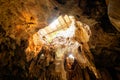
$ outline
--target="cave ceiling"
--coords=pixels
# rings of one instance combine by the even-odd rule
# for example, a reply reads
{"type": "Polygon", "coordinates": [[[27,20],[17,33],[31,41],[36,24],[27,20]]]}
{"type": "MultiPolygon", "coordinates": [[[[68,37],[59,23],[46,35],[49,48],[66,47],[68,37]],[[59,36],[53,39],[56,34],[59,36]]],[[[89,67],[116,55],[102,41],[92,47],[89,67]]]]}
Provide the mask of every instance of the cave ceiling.
{"type": "MultiPolygon", "coordinates": [[[[98,80],[96,79],[105,80],[120,80],[120,43],[119,22],[119,16],[111,15],[109,14],[119,11],[118,7],[111,7],[114,8],[118,11],[110,10],[110,9],[108,0],[104,1],[104,0],[50,0],[0,0],[0,80],[9,80],[7,79],[16,80],[22,79],[31,80],[80,80],[78,79],[85,80],[98,80]],[[75,24],[72,20],[70,16],[75,17],[75,24]],[[109,7],[109,12],[108,10],[109,7]],[[73,55],[68,55],[71,54],[73,55]]],[[[113,2],[110,0],[111,5],[117,4],[113,2]]]]}

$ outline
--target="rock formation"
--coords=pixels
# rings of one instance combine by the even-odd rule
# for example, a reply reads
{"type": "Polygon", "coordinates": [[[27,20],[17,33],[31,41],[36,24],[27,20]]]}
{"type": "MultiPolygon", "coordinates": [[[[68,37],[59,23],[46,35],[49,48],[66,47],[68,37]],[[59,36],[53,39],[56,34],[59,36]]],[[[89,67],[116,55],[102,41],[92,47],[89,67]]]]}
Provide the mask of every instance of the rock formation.
{"type": "MultiPolygon", "coordinates": [[[[104,0],[0,0],[0,80],[22,80],[20,79],[27,80],[119,80],[120,78],[120,57],[119,59],[120,53],[120,34],[114,27],[111,23],[109,19],[109,15],[107,11],[109,7],[109,2],[108,4],[108,8],[104,0]],[[68,38],[64,37],[54,37],[53,35],[57,34],[61,30],[66,30],[69,28],[67,36],[71,34],[70,30],[75,33],[74,36],[68,38]],[[62,26],[55,29],[56,30],[50,29],[50,33],[48,33],[50,25],[54,20],[59,18],[59,24],[62,24],[62,26]],[[69,17],[64,17],[65,15],[74,16],[76,21],[72,24],[72,21],[67,18],[69,17]],[[41,30],[45,31],[46,33],[51,34],[47,36],[43,36],[43,34],[39,34],[41,30]],[[64,18],[60,18],[61,14],[64,18]],[[70,25],[72,25],[71,29],[69,29],[70,25]],[[69,55],[70,52],[73,55],[69,55]],[[73,25],[75,25],[75,29],[74,27],[73,25]]],[[[65,34],[61,33],[57,35],[65,34]]]]}

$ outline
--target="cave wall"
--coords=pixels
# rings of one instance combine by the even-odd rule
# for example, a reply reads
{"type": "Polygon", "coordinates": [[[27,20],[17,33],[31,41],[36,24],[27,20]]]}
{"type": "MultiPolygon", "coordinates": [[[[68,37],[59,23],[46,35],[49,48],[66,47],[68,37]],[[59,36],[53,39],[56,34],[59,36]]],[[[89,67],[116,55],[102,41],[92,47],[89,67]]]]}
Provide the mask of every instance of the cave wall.
{"type": "MultiPolygon", "coordinates": [[[[36,45],[34,44],[34,40],[33,35],[40,29],[48,25],[55,18],[61,14],[66,14],[75,16],[76,19],[81,21],[89,25],[92,32],[92,35],[89,42],[90,49],[94,56],[95,60],[95,64],[100,71],[103,76],[104,80],[116,80],[120,79],[120,73],[119,75],[120,69],[119,57],[120,49],[120,35],[111,24],[108,18],[107,11],[107,7],[104,0],[92,0],[94,2],[91,2],[91,0],[77,0],[72,1],[72,0],[68,1],[58,0],[52,0],[54,1],[48,0],[25,0],[27,1],[21,0],[11,0],[13,1],[7,0],[0,0],[0,79],[34,79],[40,75],[33,75],[36,70],[33,70],[33,73],[31,72],[30,67],[34,61],[33,58],[36,61],[35,51],[38,47],[38,52],[40,51],[41,47],[42,44],[36,45]],[[105,76],[109,76],[106,79],[105,76]],[[27,53],[26,49],[28,49],[27,53]]],[[[58,72],[57,75],[59,79],[60,77],[59,73],[58,72]]],[[[54,76],[56,75],[50,74],[49,76],[53,75],[54,76]]],[[[53,66],[55,65],[50,65],[53,66]]]]}
{"type": "Polygon", "coordinates": [[[30,50],[30,51],[28,54],[26,51],[26,47],[27,49],[29,45],[30,47],[30,49],[34,49],[35,46],[33,40],[33,35],[41,28],[47,25],[48,24],[47,22],[49,15],[53,14],[57,14],[52,12],[54,12],[54,9],[52,3],[46,0],[25,0],[27,1],[21,0],[0,0],[0,79],[19,79],[17,80],[26,79],[28,76],[28,71],[29,65],[27,57],[28,58],[32,59],[30,58],[33,56],[34,52],[34,50],[30,50]],[[47,4],[44,4],[45,3],[47,4]]]}

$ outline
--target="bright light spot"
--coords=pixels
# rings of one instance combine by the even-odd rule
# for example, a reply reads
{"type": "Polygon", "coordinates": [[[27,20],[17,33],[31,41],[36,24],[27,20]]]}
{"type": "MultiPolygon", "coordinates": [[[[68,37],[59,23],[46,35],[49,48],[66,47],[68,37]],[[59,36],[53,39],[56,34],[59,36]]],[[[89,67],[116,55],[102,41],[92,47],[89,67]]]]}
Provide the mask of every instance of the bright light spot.
{"type": "Polygon", "coordinates": [[[71,24],[68,29],[67,29],[63,31],[62,31],[55,36],[61,36],[66,37],[64,38],[70,37],[70,38],[74,36],[75,32],[75,28],[76,29],[74,24],[71,24]]]}
{"type": "Polygon", "coordinates": [[[57,19],[53,21],[49,26],[53,29],[55,29],[59,23],[58,19],[57,19]]]}
{"type": "Polygon", "coordinates": [[[62,16],[60,16],[56,19],[52,21],[54,22],[51,23],[43,29],[40,29],[38,33],[42,36],[48,36],[46,38],[48,42],[51,42],[53,38],[54,39],[56,37],[62,36],[62,37],[66,38],[70,38],[74,37],[76,29],[75,21],[75,17],[73,16],[66,16],[68,17],[62,16]],[[67,21],[69,22],[66,22],[67,21]]]}
{"type": "Polygon", "coordinates": [[[68,18],[75,19],[75,17],[73,16],[68,16],[70,17],[68,18]]]}
{"type": "Polygon", "coordinates": [[[71,54],[68,56],[69,58],[74,60],[74,56],[71,54]]]}
{"type": "Polygon", "coordinates": [[[44,54],[41,54],[40,58],[42,59],[46,58],[44,56],[44,54]]]}
{"type": "Polygon", "coordinates": [[[75,17],[73,16],[69,16],[69,17],[73,23],[74,20],[75,22],[75,17]]]}
{"type": "Polygon", "coordinates": [[[44,57],[44,54],[41,54],[42,57],[44,57]]]}

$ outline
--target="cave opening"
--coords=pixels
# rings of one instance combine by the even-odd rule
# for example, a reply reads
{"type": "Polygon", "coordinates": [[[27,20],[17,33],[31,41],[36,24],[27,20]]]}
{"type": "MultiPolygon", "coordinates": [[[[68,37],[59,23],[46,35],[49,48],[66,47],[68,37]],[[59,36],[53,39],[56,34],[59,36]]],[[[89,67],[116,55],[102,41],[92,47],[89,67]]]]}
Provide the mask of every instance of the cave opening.
{"type": "Polygon", "coordinates": [[[119,56],[120,48],[120,37],[119,16],[120,12],[119,7],[119,0],[106,0],[106,4],[104,0],[0,0],[0,58],[0,80],[22,80],[20,79],[27,80],[115,80],[120,80],[120,60],[119,56]],[[54,19],[53,21],[52,23],[52,19],[54,19]]]}
{"type": "MultiPolygon", "coordinates": [[[[42,72],[46,73],[45,74],[43,77],[41,73],[41,75],[40,79],[46,79],[48,75],[47,73],[46,75],[47,70],[49,70],[50,66],[54,66],[52,69],[52,73],[53,72],[60,75],[63,80],[68,80],[77,79],[81,77],[81,79],[86,78],[90,78],[89,74],[90,75],[93,76],[98,79],[101,78],[100,75],[99,71],[96,68],[94,64],[94,59],[92,54],[89,49],[89,44],[88,46],[89,39],[91,35],[91,31],[88,25],[76,20],[74,16],[62,15],[60,16],[47,26],[41,29],[35,34],[33,36],[34,43],[37,45],[42,45],[41,49],[37,49],[35,57],[33,59],[37,57],[37,65],[35,65],[31,64],[30,66],[31,68],[30,69],[35,71],[37,70],[34,70],[33,66],[38,66],[43,65],[43,66],[46,70],[42,72]],[[82,71],[77,71],[77,70],[81,70],[82,71]],[[91,73],[88,72],[91,71],[91,73]]],[[[28,61],[31,60],[28,56],[28,61]]],[[[52,77],[54,75],[51,73],[50,73],[52,77]]],[[[28,48],[27,48],[26,51],[30,49],[28,48]]],[[[31,73],[32,75],[32,72],[31,73]]],[[[37,76],[37,73],[36,74],[37,76]]]]}

